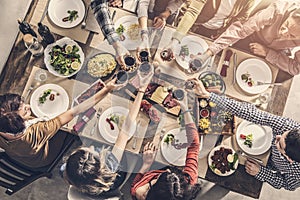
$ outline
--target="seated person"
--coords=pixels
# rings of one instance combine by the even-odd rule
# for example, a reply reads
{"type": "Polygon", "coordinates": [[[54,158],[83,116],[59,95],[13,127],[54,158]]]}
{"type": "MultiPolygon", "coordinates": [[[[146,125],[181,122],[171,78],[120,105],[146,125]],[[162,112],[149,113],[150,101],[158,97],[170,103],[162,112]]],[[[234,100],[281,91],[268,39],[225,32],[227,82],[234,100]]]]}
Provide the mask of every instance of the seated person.
{"type": "Polygon", "coordinates": [[[148,171],[150,168],[154,159],[153,152],[155,148],[153,144],[147,144],[144,149],[143,158],[143,164],[135,178],[132,184],[131,192],[133,199],[142,200],[147,199],[147,200],[170,199],[178,199],[186,200],[195,199],[197,195],[200,190],[200,184],[197,183],[198,177],[198,157],[200,144],[199,139],[199,135],[192,116],[188,107],[186,93],[185,97],[180,103],[185,122],[186,134],[189,145],[187,152],[185,166],[183,170],[180,170],[174,167],[168,169],[148,171]]]}
{"type": "Polygon", "coordinates": [[[116,86],[114,83],[115,79],[113,79],[101,90],[92,97],[52,119],[49,119],[45,117],[37,118],[33,118],[31,115],[30,105],[24,103],[21,96],[17,94],[5,94],[0,96],[0,147],[5,150],[6,154],[14,160],[28,167],[37,168],[46,166],[52,163],[60,152],[63,147],[64,143],[70,133],[58,132],[60,128],[72,120],[77,115],[93,106],[106,96],[107,93],[113,90],[116,86]]]}
{"type": "Polygon", "coordinates": [[[153,67],[152,72],[147,76],[141,77],[138,70],[139,88],[138,93],[133,103],[130,107],[129,112],[130,113],[126,118],[115,143],[111,151],[107,149],[102,150],[100,153],[95,152],[92,148],[80,148],[71,154],[67,160],[66,164],[66,168],[64,172],[64,176],[67,181],[80,192],[84,194],[93,196],[96,198],[105,198],[119,196],[119,186],[124,182],[124,174],[119,167],[129,136],[129,132],[138,115],[138,114],[144,93],[153,75],[153,67]]]}
{"type": "Polygon", "coordinates": [[[249,50],[256,55],[265,58],[266,60],[280,69],[287,72],[292,75],[296,75],[300,73],[300,51],[296,51],[294,58],[290,58],[289,50],[300,45],[300,2],[296,0],[277,0],[265,9],[258,12],[250,18],[244,23],[237,21],[228,27],[226,31],[222,34],[212,43],[204,54],[196,56],[195,59],[201,60],[199,62],[204,62],[211,56],[216,54],[220,51],[237,42],[240,40],[241,44],[237,46],[246,50],[249,50]]]}
{"type": "Polygon", "coordinates": [[[107,1],[109,0],[92,0],[91,3],[91,7],[93,10],[97,21],[102,31],[104,36],[106,37],[110,45],[112,45],[115,50],[117,60],[120,65],[125,65],[123,57],[130,54],[128,50],[120,43],[120,39],[118,34],[116,32],[114,27],[114,23],[112,21],[108,7],[110,1],[110,5],[114,5],[118,6],[120,2],[119,0],[107,1]]]}
{"type": "Polygon", "coordinates": [[[207,91],[204,87],[202,82],[196,79],[192,79],[194,86],[193,90],[196,94],[217,104],[221,108],[232,113],[234,115],[238,117],[257,124],[271,127],[273,132],[273,136],[270,156],[269,161],[266,167],[260,165],[252,160],[248,159],[245,165],[246,172],[253,176],[260,181],[267,182],[276,189],[283,188],[287,190],[294,190],[300,186],[300,150],[299,152],[300,144],[300,123],[288,118],[274,115],[270,113],[259,110],[252,104],[243,102],[243,103],[207,91]]]}
{"type": "MultiPolygon", "coordinates": [[[[180,43],[182,39],[195,23],[195,22],[202,25],[202,29],[209,29],[207,32],[208,36],[219,34],[219,32],[224,31],[224,28],[228,26],[235,21],[238,20],[244,21],[248,18],[255,0],[244,0],[240,1],[230,0],[210,0],[206,1],[202,0],[187,0],[181,10],[185,13],[180,12],[175,21],[175,25],[177,26],[176,30],[173,34],[171,42],[164,49],[170,49],[173,51],[176,46],[180,43]],[[217,30],[215,31],[209,31],[211,30],[217,30]]],[[[198,32],[201,34],[203,32],[198,32]]]]}
{"type": "MultiPolygon", "coordinates": [[[[234,0],[208,0],[199,14],[195,22],[190,30],[195,33],[197,33],[206,36],[206,37],[214,39],[227,29],[226,28],[234,22],[237,21],[243,22],[247,20],[254,6],[255,0],[238,0],[240,1],[234,0]]],[[[181,19],[184,15],[188,8],[192,0],[187,0],[180,10],[175,20],[174,25],[177,26],[181,19]]]]}

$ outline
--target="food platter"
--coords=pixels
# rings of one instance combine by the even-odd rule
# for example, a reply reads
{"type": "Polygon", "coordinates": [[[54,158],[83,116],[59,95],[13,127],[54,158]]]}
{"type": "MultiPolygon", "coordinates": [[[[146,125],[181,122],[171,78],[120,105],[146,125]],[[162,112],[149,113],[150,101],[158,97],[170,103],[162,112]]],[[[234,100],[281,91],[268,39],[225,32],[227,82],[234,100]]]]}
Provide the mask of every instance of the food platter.
{"type": "Polygon", "coordinates": [[[71,28],[77,26],[83,19],[85,15],[85,5],[83,1],[81,0],[50,0],[48,8],[48,14],[51,21],[56,25],[62,28],[71,28]],[[76,17],[75,16],[72,20],[64,21],[62,20],[70,15],[71,14],[67,12],[73,11],[77,12],[76,17]]]}
{"type": "Polygon", "coordinates": [[[206,41],[199,37],[191,35],[188,35],[183,38],[180,44],[177,45],[174,50],[175,58],[176,61],[183,69],[188,70],[189,70],[189,63],[192,59],[194,55],[195,56],[201,54],[207,50],[208,46],[208,45],[206,42],[206,41]]]}
{"type": "Polygon", "coordinates": [[[95,78],[100,78],[104,80],[108,79],[109,78],[113,75],[116,70],[118,65],[114,55],[113,55],[109,53],[99,53],[92,56],[87,60],[86,65],[88,74],[95,78]]]}
{"type": "Polygon", "coordinates": [[[226,89],[226,85],[221,76],[213,72],[207,71],[205,71],[199,75],[198,79],[202,81],[204,86],[207,88],[208,87],[214,87],[219,86],[220,88],[221,93],[224,94],[226,89]]]}
{"type": "Polygon", "coordinates": [[[264,153],[270,149],[271,145],[272,137],[273,137],[272,130],[270,127],[266,126],[261,126],[245,120],[240,123],[240,124],[237,129],[236,138],[238,144],[241,149],[246,153],[250,155],[259,155],[264,153]],[[241,133],[242,134],[246,136],[250,134],[252,135],[252,143],[251,147],[247,145],[244,144],[245,140],[241,137],[241,133]]]}
{"type": "MultiPolygon", "coordinates": [[[[115,143],[118,136],[120,132],[120,128],[124,122],[129,111],[128,109],[120,106],[115,106],[109,108],[103,112],[99,119],[98,126],[100,134],[107,142],[111,143],[115,143]],[[116,116],[120,119],[118,124],[114,121],[110,120],[110,122],[107,121],[112,115],[116,116]],[[111,127],[112,125],[114,128],[113,130],[111,127]]],[[[129,139],[132,137],[136,130],[136,123],[132,123],[134,124],[130,127],[129,134],[129,139]]]]}
{"type": "Polygon", "coordinates": [[[257,85],[257,81],[258,81],[269,83],[273,82],[272,78],[272,72],[270,68],[265,62],[260,59],[252,58],[244,60],[240,63],[236,71],[236,77],[235,77],[240,88],[245,92],[252,95],[261,93],[268,89],[269,85],[257,85]]]}
{"type": "Polygon", "coordinates": [[[50,20],[56,25],[62,28],[71,28],[76,26],[84,19],[85,13],[85,5],[83,1],[81,0],[49,0],[48,13],[50,20]],[[62,20],[67,17],[71,15],[67,11],[71,12],[71,11],[75,12],[72,19],[65,21],[62,20]]]}
{"type": "Polygon", "coordinates": [[[44,51],[44,62],[49,72],[56,76],[61,77],[70,77],[76,74],[81,68],[83,64],[84,60],[84,54],[80,46],[73,40],[67,37],[65,37],[47,46],[44,51]]]}
{"type": "Polygon", "coordinates": [[[141,44],[141,40],[139,28],[138,23],[138,18],[135,16],[126,16],[119,18],[115,23],[115,29],[117,33],[123,37],[125,39],[120,41],[121,43],[126,49],[131,50],[136,50],[137,47],[141,44]],[[123,27],[123,35],[120,30],[121,28],[122,25],[123,27]]]}
{"type": "Polygon", "coordinates": [[[42,117],[46,116],[50,118],[51,119],[66,111],[68,111],[67,110],[69,106],[69,98],[67,93],[61,86],[54,84],[45,84],[39,87],[32,93],[30,101],[31,109],[34,115],[38,117],[42,117]],[[52,90],[46,95],[44,95],[44,92],[48,90],[52,90]],[[43,96],[45,97],[43,101],[39,99],[43,96]],[[53,100],[49,100],[51,95],[53,96],[53,100]]]}
{"type": "Polygon", "coordinates": [[[161,151],[164,158],[171,164],[175,166],[184,166],[185,164],[186,155],[188,146],[185,144],[188,144],[186,134],[184,129],[176,128],[178,129],[173,129],[168,132],[161,141],[161,151]],[[181,143],[186,146],[185,147],[177,149],[172,144],[165,142],[166,138],[170,134],[172,134],[177,143],[181,143]]]}
{"type": "Polygon", "coordinates": [[[220,145],[212,149],[208,156],[208,163],[209,167],[212,171],[214,173],[220,176],[228,176],[232,174],[236,171],[239,162],[237,153],[230,147],[225,145],[220,145]]]}
{"type": "Polygon", "coordinates": [[[199,133],[204,135],[209,134],[215,134],[232,135],[234,134],[235,118],[230,112],[225,111],[218,106],[218,105],[213,102],[208,100],[205,98],[196,98],[195,102],[194,111],[194,116],[198,124],[197,123],[198,131],[199,133]]]}
{"type": "Polygon", "coordinates": [[[93,96],[96,93],[105,87],[105,83],[100,79],[96,81],[90,86],[75,98],[74,101],[78,104],[93,96]]]}
{"type": "Polygon", "coordinates": [[[150,102],[154,104],[157,104],[165,110],[166,112],[175,116],[178,116],[180,112],[180,105],[177,100],[174,99],[172,92],[174,89],[174,87],[172,85],[166,86],[161,85],[153,82],[154,83],[150,83],[146,89],[145,94],[146,99],[150,102]]]}

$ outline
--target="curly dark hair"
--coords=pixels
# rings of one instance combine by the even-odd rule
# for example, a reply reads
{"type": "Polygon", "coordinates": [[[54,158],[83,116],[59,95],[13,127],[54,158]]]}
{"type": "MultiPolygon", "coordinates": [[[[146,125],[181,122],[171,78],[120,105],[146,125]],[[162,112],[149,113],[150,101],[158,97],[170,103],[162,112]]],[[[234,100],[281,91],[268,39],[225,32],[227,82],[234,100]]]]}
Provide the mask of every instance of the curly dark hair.
{"type": "Polygon", "coordinates": [[[297,162],[300,162],[300,150],[299,152],[300,146],[300,130],[294,129],[296,130],[292,130],[288,133],[286,138],[285,139],[286,146],[285,151],[287,156],[293,160],[297,162]]]}
{"type": "Polygon", "coordinates": [[[0,131],[2,132],[6,132],[15,134],[20,132],[24,130],[25,127],[24,120],[21,116],[17,113],[21,104],[23,101],[21,96],[17,94],[7,93],[8,94],[0,95],[0,131]]]}
{"type": "Polygon", "coordinates": [[[147,200],[167,199],[174,200],[191,200],[196,198],[201,189],[201,185],[197,183],[198,184],[192,185],[190,183],[190,178],[189,174],[186,173],[179,169],[175,168],[170,168],[171,172],[165,172],[160,175],[156,183],[152,186],[148,192],[146,199],[147,200]]]}

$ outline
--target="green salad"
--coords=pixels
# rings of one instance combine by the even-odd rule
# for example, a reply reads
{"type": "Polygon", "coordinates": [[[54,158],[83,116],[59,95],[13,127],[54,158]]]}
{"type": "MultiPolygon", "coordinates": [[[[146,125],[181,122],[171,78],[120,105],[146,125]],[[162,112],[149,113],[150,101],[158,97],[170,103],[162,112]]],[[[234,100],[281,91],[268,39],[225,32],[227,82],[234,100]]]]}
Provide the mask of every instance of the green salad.
{"type": "Polygon", "coordinates": [[[64,46],[55,45],[49,53],[51,57],[50,62],[51,66],[53,66],[54,70],[58,72],[58,73],[66,76],[71,74],[78,70],[81,62],[80,58],[79,49],[76,45],[69,45],[65,44],[64,46]]]}

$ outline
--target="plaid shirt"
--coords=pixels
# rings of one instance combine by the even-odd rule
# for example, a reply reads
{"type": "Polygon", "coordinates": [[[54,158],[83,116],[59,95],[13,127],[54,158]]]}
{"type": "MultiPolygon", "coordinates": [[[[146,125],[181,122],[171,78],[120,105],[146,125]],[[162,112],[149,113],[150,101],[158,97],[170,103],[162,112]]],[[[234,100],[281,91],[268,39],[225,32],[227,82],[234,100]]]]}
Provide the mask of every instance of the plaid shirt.
{"type": "Polygon", "coordinates": [[[110,45],[112,45],[114,42],[119,41],[119,37],[117,33],[115,31],[114,24],[112,21],[110,15],[111,17],[108,7],[108,0],[92,0],[91,4],[91,8],[93,9],[95,16],[96,19],[104,35],[107,39],[110,45]]]}
{"type": "Polygon", "coordinates": [[[247,103],[243,102],[243,103],[221,96],[211,93],[210,100],[214,102],[219,106],[224,109],[239,117],[254,123],[271,127],[273,132],[273,137],[272,141],[271,154],[269,162],[270,163],[267,167],[261,166],[259,173],[255,176],[258,180],[267,182],[274,187],[278,189],[283,187],[288,190],[294,190],[300,186],[300,163],[296,162],[290,163],[278,150],[274,142],[275,142],[276,135],[280,135],[289,130],[296,129],[300,129],[300,124],[293,120],[279,116],[274,115],[270,113],[262,111],[258,109],[252,104],[247,103]]]}

